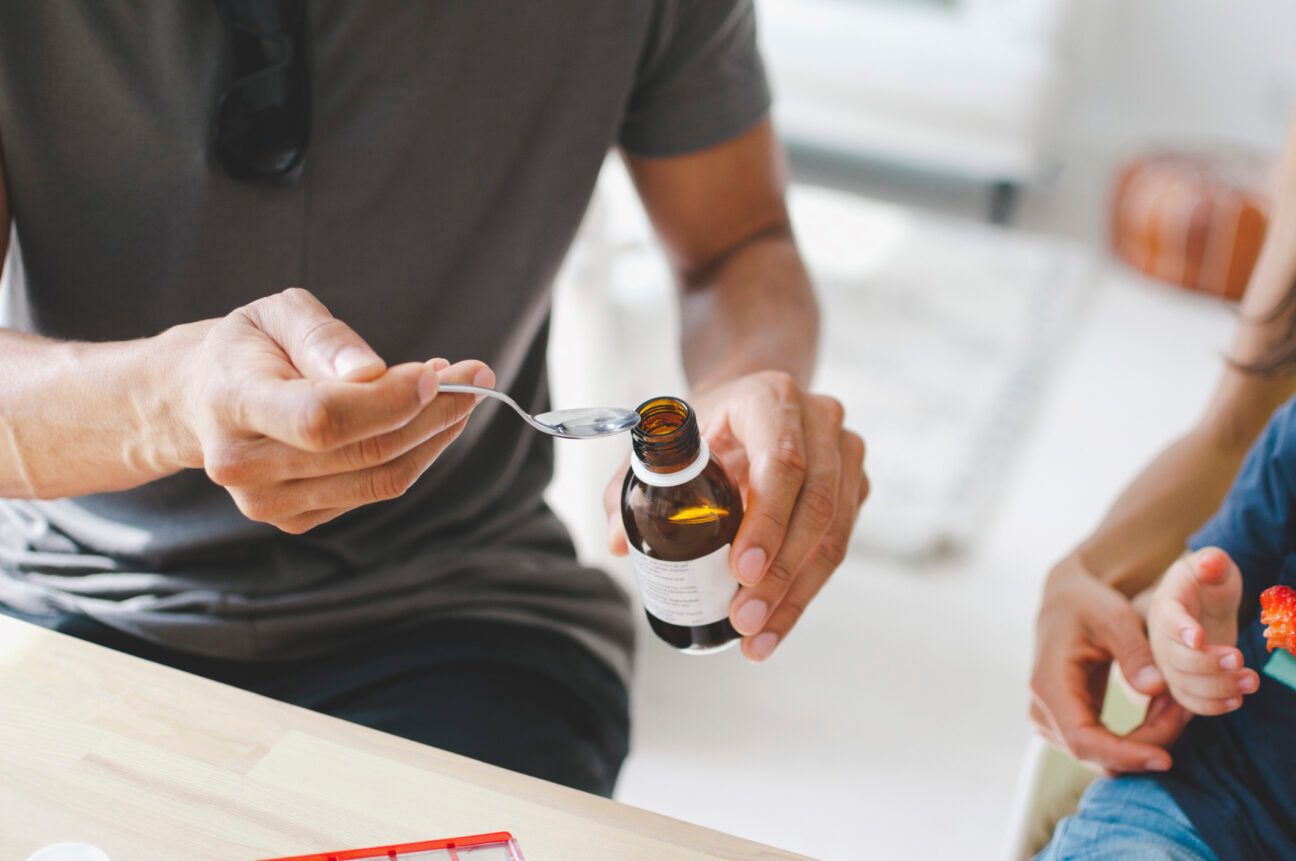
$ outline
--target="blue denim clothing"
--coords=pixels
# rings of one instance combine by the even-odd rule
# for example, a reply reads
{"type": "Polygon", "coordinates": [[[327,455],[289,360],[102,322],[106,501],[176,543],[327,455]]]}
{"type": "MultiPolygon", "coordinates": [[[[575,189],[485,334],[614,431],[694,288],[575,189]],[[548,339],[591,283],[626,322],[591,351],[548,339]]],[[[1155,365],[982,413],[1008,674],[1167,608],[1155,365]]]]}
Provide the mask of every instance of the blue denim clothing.
{"type": "Polygon", "coordinates": [[[1049,845],[1036,857],[1035,861],[1218,861],[1217,856],[1208,846],[1172,797],[1157,781],[1140,775],[1096,780],[1085,793],[1078,812],[1060,822],[1049,845]]]}

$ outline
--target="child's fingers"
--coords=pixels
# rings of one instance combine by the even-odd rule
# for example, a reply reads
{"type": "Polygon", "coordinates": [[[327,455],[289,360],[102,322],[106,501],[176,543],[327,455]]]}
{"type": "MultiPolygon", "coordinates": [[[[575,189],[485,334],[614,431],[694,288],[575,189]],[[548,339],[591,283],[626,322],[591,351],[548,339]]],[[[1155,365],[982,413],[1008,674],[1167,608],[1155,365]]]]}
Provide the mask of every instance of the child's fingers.
{"type": "MultiPolygon", "coordinates": [[[[1235,685],[1235,692],[1220,696],[1200,696],[1194,695],[1181,688],[1179,692],[1174,693],[1175,699],[1187,710],[1202,716],[1217,716],[1231,712],[1241,707],[1245,696],[1255,692],[1258,688],[1260,683],[1258,674],[1249,669],[1241,671],[1228,679],[1235,685]]],[[[1178,679],[1177,682],[1184,683],[1188,679],[1178,679]]]]}
{"type": "Polygon", "coordinates": [[[1223,715],[1236,710],[1242,706],[1242,697],[1217,698],[1212,699],[1204,698],[1187,697],[1179,702],[1185,709],[1197,715],[1206,717],[1223,715]]]}
{"type": "Polygon", "coordinates": [[[1182,704],[1185,698],[1203,700],[1224,700],[1236,698],[1255,691],[1258,686],[1258,678],[1252,670],[1244,670],[1236,672],[1216,670],[1210,674],[1177,674],[1172,683],[1173,692],[1182,704]]]}
{"type": "Polygon", "coordinates": [[[1153,615],[1153,623],[1165,639],[1176,644],[1182,644],[1192,649],[1198,649],[1204,640],[1205,633],[1201,624],[1179,600],[1169,599],[1160,603],[1153,615]]]}
{"type": "MultiPolygon", "coordinates": [[[[1242,595],[1242,576],[1237,566],[1225,552],[1217,548],[1208,548],[1199,552],[1196,567],[1199,588],[1195,597],[1200,606],[1201,613],[1196,613],[1206,633],[1206,640],[1215,643],[1232,643],[1236,640],[1237,615],[1242,595]]],[[[1186,598],[1184,602],[1191,609],[1196,609],[1190,599],[1186,598]]]]}
{"type": "Polygon", "coordinates": [[[1226,552],[1216,547],[1206,547],[1188,557],[1188,564],[1198,582],[1208,585],[1215,585],[1225,580],[1235,567],[1233,562],[1226,552]]]}
{"type": "Polygon", "coordinates": [[[1199,675],[1241,670],[1243,663],[1240,651],[1234,647],[1219,645],[1190,648],[1179,640],[1170,640],[1159,652],[1159,657],[1169,669],[1178,673],[1195,674],[1199,675]]]}

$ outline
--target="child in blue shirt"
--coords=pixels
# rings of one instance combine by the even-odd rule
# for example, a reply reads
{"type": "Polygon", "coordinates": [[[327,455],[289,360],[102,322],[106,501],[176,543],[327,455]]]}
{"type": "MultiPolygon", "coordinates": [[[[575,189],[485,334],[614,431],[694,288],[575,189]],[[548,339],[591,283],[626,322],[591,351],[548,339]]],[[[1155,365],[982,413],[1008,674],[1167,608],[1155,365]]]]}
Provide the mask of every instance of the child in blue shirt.
{"type": "Polygon", "coordinates": [[[1158,588],[1149,611],[1148,626],[1153,655],[1174,699],[1195,716],[1171,751],[1174,762],[1170,772],[1100,779],[1086,793],[1078,813],[1060,822],[1053,840],[1036,861],[1143,859],[1150,861],[1214,861],[1296,859],[1296,691],[1292,675],[1283,673],[1283,663],[1296,660],[1281,651],[1269,654],[1260,615],[1259,593],[1276,584],[1296,587],[1296,400],[1292,400],[1276,413],[1252,451],[1221,509],[1189,542],[1194,551],[1171,567],[1158,588]]]}

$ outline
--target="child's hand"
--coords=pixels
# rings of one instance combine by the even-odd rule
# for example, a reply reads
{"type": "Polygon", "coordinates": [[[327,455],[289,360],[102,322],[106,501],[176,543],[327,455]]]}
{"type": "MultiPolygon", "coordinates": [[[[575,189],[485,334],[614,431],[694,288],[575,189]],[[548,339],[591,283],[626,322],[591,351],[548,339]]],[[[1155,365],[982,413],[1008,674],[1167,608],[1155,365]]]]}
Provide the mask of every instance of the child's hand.
{"type": "Polygon", "coordinates": [[[1186,709],[1198,715],[1220,715],[1240,708],[1243,696],[1257,691],[1260,679],[1254,671],[1244,668],[1242,654],[1236,647],[1242,580],[1239,570],[1226,553],[1218,548],[1207,548],[1178,560],[1167,572],[1155,594],[1148,617],[1149,638],[1156,663],[1164,675],[1173,698],[1186,709]]]}

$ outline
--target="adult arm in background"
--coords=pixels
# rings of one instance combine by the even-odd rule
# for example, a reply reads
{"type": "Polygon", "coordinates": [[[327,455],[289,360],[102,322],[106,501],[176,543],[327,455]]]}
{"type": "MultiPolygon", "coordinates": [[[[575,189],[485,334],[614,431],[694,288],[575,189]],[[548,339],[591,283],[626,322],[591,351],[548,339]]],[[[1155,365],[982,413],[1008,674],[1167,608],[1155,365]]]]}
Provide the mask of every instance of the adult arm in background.
{"type": "MultiPolygon", "coordinates": [[[[441,380],[493,385],[493,374],[478,361],[451,365],[443,360],[388,367],[364,341],[305,290],[291,289],[236,310],[226,317],[178,325],[154,337],[122,342],[90,343],[55,340],[0,328],[0,498],[53,498],[127,489],[188,468],[201,468],[228,490],[247,517],[300,533],[360,505],[401,495],[461,431],[476,401],[470,396],[436,394],[441,380]]],[[[11,220],[0,162],[0,262],[5,258],[11,220]]]]}
{"type": "MultiPolygon", "coordinates": [[[[743,486],[747,512],[730,554],[731,572],[742,585],[731,608],[730,619],[744,637],[743,652],[751,660],[765,660],[787,634],[843,558],[868,485],[863,470],[864,442],[843,426],[844,410],[836,399],[808,391],[817,351],[818,304],[794,241],[784,198],[784,169],[771,124],[766,120],[730,141],[687,155],[652,158],[628,155],[627,162],[640,195],[677,275],[682,316],[682,351],[694,404],[709,444],[743,486]]],[[[619,476],[614,476],[606,496],[613,553],[627,552],[618,513],[619,476]]]]}
{"type": "Polygon", "coordinates": [[[1225,367],[1205,411],[1194,427],[1160,454],[1123,492],[1094,533],[1053,569],[1046,582],[1037,622],[1035,659],[1031,682],[1031,721],[1047,739],[1076,757],[1112,772],[1167,770],[1172,762],[1166,748],[1176,739],[1190,717],[1169,698],[1162,676],[1153,663],[1143,621],[1130,599],[1151,586],[1184,550],[1189,537],[1219,507],[1252,444],[1274,411],[1296,391],[1296,375],[1263,374],[1241,369],[1292,339],[1296,310],[1286,299],[1296,287],[1296,122],[1289,133],[1273,221],[1241,307],[1240,322],[1229,354],[1233,362],[1225,367]],[[1152,698],[1144,723],[1122,738],[1103,728],[1099,718],[1113,660],[1133,687],[1152,698]]]}

